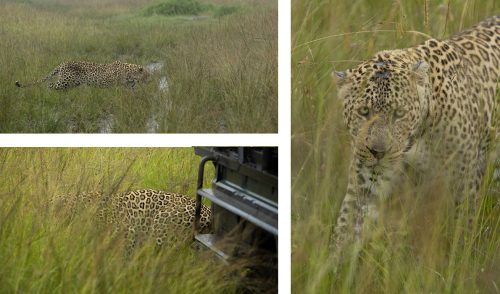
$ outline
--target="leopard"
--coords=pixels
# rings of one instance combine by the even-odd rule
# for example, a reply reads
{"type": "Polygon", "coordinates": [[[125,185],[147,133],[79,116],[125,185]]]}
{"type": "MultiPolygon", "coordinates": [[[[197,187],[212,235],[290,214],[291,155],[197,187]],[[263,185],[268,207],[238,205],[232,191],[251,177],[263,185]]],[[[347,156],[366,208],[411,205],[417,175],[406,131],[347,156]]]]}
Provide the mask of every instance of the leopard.
{"type": "MultiPolygon", "coordinates": [[[[63,209],[71,214],[75,214],[80,210],[94,207],[100,225],[111,226],[115,232],[121,232],[125,234],[127,256],[132,255],[136,247],[145,239],[149,237],[154,238],[157,248],[161,248],[166,243],[189,239],[188,231],[194,227],[196,202],[192,197],[182,194],[152,189],[141,189],[117,193],[105,193],[97,191],[57,195],[50,200],[50,204],[54,211],[62,211],[63,209]]],[[[197,226],[197,233],[209,233],[211,224],[211,208],[201,203],[199,222],[197,226]]]]}
{"type": "Polygon", "coordinates": [[[30,87],[38,84],[47,83],[48,89],[59,90],[65,90],[77,87],[81,85],[86,85],[101,88],[107,88],[119,85],[134,89],[138,83],[145,83],[150,80],[150,74],[143,66],[134,64],[125,63],[118,61],[107,64],[102,64],[84,61],[68,61],[60,64],[48,75],[36,81],[22,85],[19,81],[15,81],[15,85],[20,88],[30,87]]]}
{"type": "Polygon", "coordinates": [[[330,249],[333,253],[335,263],[340,262],[342,250],[349,244],[360,244],[368,229],[367,225],[380,219],[380,208],[382,203],[391,197],[396,197],[398,186],[413,168],[423,174],[438,169],[445,171],[447,180],[445,185],[451,189],[455,206],[468,207],[472,216],[477,209],[479,194],[490,154],[491,144],[496,135],[495,128],[498,124],[496,112],[498,87],[500,72],[500,16],[493,16],[465,30],[446,39],[431,38],[413,47],[381,51],[350,69],[332,72],[337,92],[337,97],[342,103],[343,118],[350,140],[352,155],[347,180],[347,186],[330,239],[330,249]]]}

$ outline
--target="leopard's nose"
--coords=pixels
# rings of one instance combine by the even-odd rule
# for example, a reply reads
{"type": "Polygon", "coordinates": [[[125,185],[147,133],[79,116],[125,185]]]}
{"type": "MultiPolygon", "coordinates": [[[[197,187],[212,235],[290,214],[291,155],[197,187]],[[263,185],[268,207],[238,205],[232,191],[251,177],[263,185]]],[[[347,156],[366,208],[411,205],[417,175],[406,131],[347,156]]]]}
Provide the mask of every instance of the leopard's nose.
{"type": "Polygon", "coordinates": [[[386,152],[385,151],[383,148],[371,147],[373,148],[368,147],[367,148],[370,152],[375,158],[380,160],[381,159],[384,157],[386,152]]]}

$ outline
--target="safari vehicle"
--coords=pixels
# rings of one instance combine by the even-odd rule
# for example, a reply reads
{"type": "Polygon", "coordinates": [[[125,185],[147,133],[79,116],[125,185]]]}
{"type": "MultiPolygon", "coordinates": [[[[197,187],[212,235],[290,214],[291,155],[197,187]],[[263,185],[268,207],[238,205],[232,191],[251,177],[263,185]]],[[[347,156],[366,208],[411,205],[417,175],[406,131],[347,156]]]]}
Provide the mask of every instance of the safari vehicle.
{"type": "Polygon", "coordinates": [[[202,157],[199,167],[194,230],[194,239],[211,250],[225,262],[229,262],[240,257],[263,258],[266,274],[277,275],[278,221],[278,147],[197,147],[194,152],[202,157]],[[212,222],[211,234],[200,234],[198,228],[202,198],[211,200],[212,222]],[[212,162],[215,168],[215,175],[210,188],[203,188],[205,167],[207,162],[212,162]]]}

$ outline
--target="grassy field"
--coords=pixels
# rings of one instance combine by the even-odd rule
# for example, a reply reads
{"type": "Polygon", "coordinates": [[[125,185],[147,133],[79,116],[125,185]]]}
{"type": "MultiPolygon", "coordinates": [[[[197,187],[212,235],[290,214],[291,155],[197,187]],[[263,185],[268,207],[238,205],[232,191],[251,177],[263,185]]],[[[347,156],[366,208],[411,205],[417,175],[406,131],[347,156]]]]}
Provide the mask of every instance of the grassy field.
{"type": "Polygon", "coordinates": [[[342,120],[342,104],[336,98],[336,89],[331,77],[332,70],[343,70],[351,67],[381,50],[413,46],[432,36],[438,38],[445,38],[489,16],[500,13],[498,1],[461,0],[453,1],[377,1],[363,0],[359,1],[319,0],[303,1],[293,0],[292,5],[292,241],[292,290],[296,293],[500,293],[500,227],[499,182],[492,179],[495,161],[491,160],[486,183],[482,192],[481,209],[477,212],[474,230],[468,233],[464,231],[465,214],[459,216],[455,222],[453,215],[453,197],[439,179],[428,179],[427,184],[417,188],[401,188],[400,194],[385,205],[383,216],[357,255],[344,256],[345,262],[336,274],[332,274],[334,266],[329,260],[331,255],[328,249],[329,240],[347,184],[346,176],[351,155],[348,134],[342,120]]]}
{"type": "MultiPolygon", "coordinates": [[[[154,149],[138,148],[55,148],[51,149],[3,148],[0,152],[0,242],[0,293],[233,293],[246,282],[239,273],[239,265],[226,266],[214,258],[211,252],[195,250],[188,244],[180,242],[155,253],[154,242],[147,242],[128,260],[124,259],[123,238],[112,233],[112,228],[99,228],[94,220],[94,210],[80,210],[70,216],[63,210],[53,213],[47,207],[47,200],[56,195],[86,191],[125,191],[130,189],[151,188],[194,195],[197,176],[197,168],[200,158],[195,156],[192,148],[158,148],[154,149]]],[[[213,169],[207,169],[207,183],[213,176],[213,169]]]]}
{"type": "Polygon", "coordinates": [[[0,109],[0,132],[9,133],[24,132],[28,133],[105,132],[134,133],[156,132],[160,133],[277,132],[277,1],[251,0],[174,0],[154,1],[106,0],[102,1],[54,0],[9,0],[0,2],[0,109]],[[26,89],[15,88],[14,81],[29,82],[44,77],[59,64],[69,60],[82,60],[103,63],[119,61],[144,65],[156,63],[162,66],[154,75],[153,83],[133,91],[118,87],[107,89],[82,87],[60,92],[47,89],[44,85],[26,89]],[[174,15],[164,9],[173,5],[190,8],[174,15]],[[158,89],[161,79],[168,84],[168,88],[158,89]]]}

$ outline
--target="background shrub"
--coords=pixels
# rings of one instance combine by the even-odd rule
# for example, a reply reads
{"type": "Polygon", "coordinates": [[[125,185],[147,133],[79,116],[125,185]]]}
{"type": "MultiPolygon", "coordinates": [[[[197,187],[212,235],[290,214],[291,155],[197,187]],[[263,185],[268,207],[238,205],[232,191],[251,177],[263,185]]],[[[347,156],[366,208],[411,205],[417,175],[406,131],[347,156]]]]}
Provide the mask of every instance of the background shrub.
{"type": "Polygon", "coordinates": [[[206,6],[196,0],[169,0],[169,1],[157,4],[149,7],[144,11],[147,16],[154,15],[163,15],[167,16],[180,15],[197,15],[205,10],[206,10],[206,6]]]}

